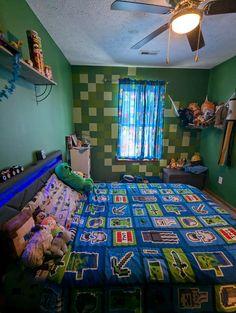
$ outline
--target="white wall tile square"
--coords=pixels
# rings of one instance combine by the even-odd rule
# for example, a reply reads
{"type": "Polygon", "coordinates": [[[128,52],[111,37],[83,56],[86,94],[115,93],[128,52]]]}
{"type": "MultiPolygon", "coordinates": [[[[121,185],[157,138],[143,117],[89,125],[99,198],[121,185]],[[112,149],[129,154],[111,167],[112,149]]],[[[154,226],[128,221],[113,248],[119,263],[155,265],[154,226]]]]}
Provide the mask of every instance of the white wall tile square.
{"type": "Polygon", "coordinates": [[[104,148],[104,152],[108,152],[108,153],[112,152],[112,145],[105,145],[104,148]]]}
{"type": "Polygon", "coordinates": [[[146,165],[139,165],[139,172],[146,172],[146,165]]]}
{"type": "Polygon", "coordinates": [[[126,172],[126,166],[124,165],[112,165],[112,172],[126,172]]]}
{"type": "Polygon", "coordinates": [[[97,146],[97,138],[91,138],[90,141],[91,145],[93,146],[97,146]]]}
{"type": "Polygon", "coordinates": [[[116,108],[104,108],[104,116],[118,116],[118,109],[116,108]]]}
{"type": "Polygon", "coordinates": [[[73,110],[73,123],[82,123],[81,108],[79,107],[74,107],[73,110]]]}
{"type": "Polygon", "coordinates": [[[168,153],[175,153],[175,146],[168,146],[168,153]]]}
{"type": "Polygon", "coordinates": [[[80,94],[80,99],[83,100],[88,100],[88,92],[86,91],[81,91],[80,94]]]}
{"type": "Polygon", "coordinates": [[[170,124],[169,127],[169,132],[177,132],[177,124],[170,124]]]}
{"type": "Polygon", "coordinates": [[[165,159],[161,159],[160,162],[160,166],[163,167],[167,166],[167,160],[165,159]]]}
{"type": "Polygon", "coordinates": [[[118,137],[118,124],[117,123],[113,123],[111,126],[111,138],[113,139],[117,139],[118,137]]]}
{"type": "Polygon", "coordinates": [[[129,67],[128,70],[128,76],[136,76],[136,67],[129,67]]]}
{"type": "Polygon", "coordinates": [[[112,166],[112,159],[110,158],[105,158],[104,161],[104,166],[112,166]]]}
{"type": "Polygon", "coordinates": [[[97,123],[89,123],[89,130],[92,131],[97,131],[97,123]]]}
{"type": "Polygon", "coordinates": [[[163,146],[168,146],[169,144],[169,139],[163,139],[163,146]]]}
{"type": "Polygon", "coordinates": [[[90,107],[89,110],[89,116],[97,116],[97,108],[93,107],[90,107]]]}
{"type": "Polygon", "coordinates": [[[183,133],[182,146],[189,146],[190,142],[190,132],[185,132],[183,133]]]}
{"type": "Polygon", "coordinates": [[[88,74],[80,74],[80,83],[88,83],[88,74]]]}
{"type": "Polygon", "coordinates": [[[104,100],[110,101],[111,99],[112,101],[112,92],[104,92],[104,100]]]}
{"type": "Polygon", "coordinates": [[[102,74],[96,74],[96,83],[103,84],[104,82],[104,75],[102,74]]]}

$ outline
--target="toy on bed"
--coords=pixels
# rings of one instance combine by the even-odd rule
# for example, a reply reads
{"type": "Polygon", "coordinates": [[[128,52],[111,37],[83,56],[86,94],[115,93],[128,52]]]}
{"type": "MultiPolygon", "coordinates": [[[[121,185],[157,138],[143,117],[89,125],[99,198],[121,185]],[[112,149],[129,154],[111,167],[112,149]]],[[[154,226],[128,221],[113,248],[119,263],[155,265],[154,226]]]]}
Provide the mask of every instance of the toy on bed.
{"type": "Polygon", "coordinates": [[[61,257],[66,253],[68,249],[67,248],[67,244],[71,239],[71,232],[70,232],[66,230],[64,231],[62,233],[62,231],[57,234],[53,239],[51,244],[50,251],[53,254],[51,255],[61,256],[61,257]]]}
{"type": "Polygon", "coordinates": [[[61,180],[67,185],[79,192],[81,191],[86,192],[92,191],[93,189],[94,184],[92,179],[90,178],[84,178],[81,176],[72,171],[71,167],[66,163],[61,163],[55,167],[55,172],[57,176],[60,180],[61,180]]]}
{"type": "Polygon", "coordinates": [[[29,241],[22,255],[22,261],[24,265],[31,268],[35,268],[40,266],[44,263],[45,255],[49,253],[50,254],[51,243],[53,239],[52,235],[51,234],[48,230],[44,229],[39,229],[41,230],[36,231],[29,241]]]}
{"type": "MultiPolygon", "coordinates": [[[[50,215],[49,215],[43,210],[39,207],[37,207],[33,213],[33,217],[36,225],[40,225],[47,229],[51,233],[53,237],[56,237],[58,233],[63,232],[67,231],[66,230],[63,226],[59,224],[54,216],[50,215]]],[[[68,232],[70,233],[69,230],[68,232]]]]}

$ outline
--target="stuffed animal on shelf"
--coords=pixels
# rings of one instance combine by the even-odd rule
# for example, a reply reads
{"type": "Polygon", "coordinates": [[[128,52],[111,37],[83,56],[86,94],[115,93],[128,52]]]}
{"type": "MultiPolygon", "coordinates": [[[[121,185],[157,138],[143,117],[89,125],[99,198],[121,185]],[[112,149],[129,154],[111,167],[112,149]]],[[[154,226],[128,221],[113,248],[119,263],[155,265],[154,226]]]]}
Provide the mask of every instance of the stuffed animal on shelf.
{"type": "Polygon", "coordinates": [[[56,166],[55,170],[56,176],[61,180],[67,185],[79,192],[81,191],[85,192],[89,192],[93,190],[94,183],[92,179],[90,178],[84,178],[80,175],[79,175],[72,171],[71,167],[66,163],[60,163],[60,164],[56,166]]]}
{"type": "Polygon", "coordinates": [[[186,159],[184,158],[179,158],[177,161],[177,163],[176,168],[180,170],[182,170],[184,166],[186,163],[186,159]]]}
{"type": "Polygon", "coordinates": [[[175,159],[173,157],[170,161],[170,162],[167,166],[167,168],[174,169],[178,168],[177,167],[177,163],[175,159]]]}
{"type": "Polygon", "coordinates": [[[68,249],[67,248],[67,244],[71,239],[71,235],[72,235],[70,231],[64,230],[63,232],[59,232],[53,239],[51,245],[50,250],[52,254],[53,255],[58,256],[62,256],[66,253],[68,249]]]}
{"type": "Polygon", "coordinates": [[[51,243],[53,239],[53,237],[49,231],[45,229],[39,229],[39,230],[35,232],[29,241],[22,255],[22,261],[24,265],[31,268],[35,268],[40,266],[43,264],[46,253],[50,253],[51,243]]]}

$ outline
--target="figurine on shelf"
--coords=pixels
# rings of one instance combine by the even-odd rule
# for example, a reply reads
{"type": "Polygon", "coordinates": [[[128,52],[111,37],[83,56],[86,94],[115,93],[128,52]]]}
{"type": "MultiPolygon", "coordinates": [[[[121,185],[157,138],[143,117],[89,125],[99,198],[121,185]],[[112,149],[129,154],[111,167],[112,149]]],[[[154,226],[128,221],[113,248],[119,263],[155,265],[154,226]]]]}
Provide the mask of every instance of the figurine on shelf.
{"type": "Polygon", "coordinates": [[[44,65],[44,73],[46,77],[50,80],[54,79],[53,78],[52,74],[52,70],[50,66],[48,65],[44,65]]]}
{"type": "Polygon", "coordinates": [[[30,57],[33,63],[34,68],[38,70],[40,73],[44,75],[44,64],[42,51],[41,38],[39,37],[37,32],[33,30],[29,30],[25,33],[27,33],[28,43],[30,55],[30,57]]]}

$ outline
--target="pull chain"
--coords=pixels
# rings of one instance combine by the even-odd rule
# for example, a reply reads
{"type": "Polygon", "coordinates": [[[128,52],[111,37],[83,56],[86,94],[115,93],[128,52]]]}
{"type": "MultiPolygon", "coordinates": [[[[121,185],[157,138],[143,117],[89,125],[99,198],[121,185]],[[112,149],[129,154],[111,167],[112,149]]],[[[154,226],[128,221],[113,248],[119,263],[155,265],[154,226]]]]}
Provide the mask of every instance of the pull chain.
{"type": "Polygon", "coordinates": [[[166,64],[170,64],[170,56],[169,58],[170,52],[170,46],[171,32],[171,26],[169,26],[168,37],[168,44],[167,51],[166,64]]]}
{"type": "Polygon", "coordinates": [[[195,59],[196,64],[199,60],[199,51],[200,39],[201,31],[202,21],[202,17],[199,24],[199,27],[198,38],[197,45],[197,49],[195,59]]]}

